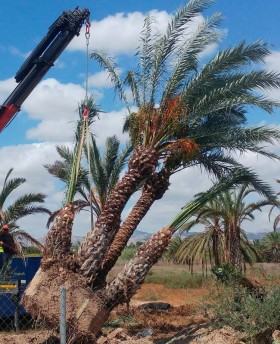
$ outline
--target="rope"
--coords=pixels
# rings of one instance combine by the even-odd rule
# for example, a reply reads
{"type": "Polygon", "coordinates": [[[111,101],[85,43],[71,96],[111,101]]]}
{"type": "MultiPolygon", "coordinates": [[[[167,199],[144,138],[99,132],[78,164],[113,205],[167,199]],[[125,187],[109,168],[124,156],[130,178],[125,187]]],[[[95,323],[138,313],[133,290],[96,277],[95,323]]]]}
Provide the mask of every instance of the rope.
{"type": "Polygon", "coordinates": [[[86,37],[86,67],[85,84],[86,93],[85,97],[86,103],[88,100],[88,76],[89,56],[89,47],[90,29],[90,23],[91,22],[87,21],[86,26],[85,39],[86,37]]]}
{"type": "Polygon", "coordinates": [[[85,101],[86,107],[83,111],[87,110],[87,114],[84,118],[85,127],[86,139],[87,154],[88,164],[89,179],[90,193],[89,197],[90,205],[91,228],[92,231],[93,227],[93,224],[94,226],[93,219],[92,196],[91,183],[91,169],[90,148],[89,135],[88,114],[88,110],[87,106],[88,98],[88,90],[89,60],[89,47],[90,29],[91,23],[90,25],[89,19],[86,23],[86,29],[85,33],[86,43],[86,65],[85,86],[86,92],[85,97],[85,101]]]}

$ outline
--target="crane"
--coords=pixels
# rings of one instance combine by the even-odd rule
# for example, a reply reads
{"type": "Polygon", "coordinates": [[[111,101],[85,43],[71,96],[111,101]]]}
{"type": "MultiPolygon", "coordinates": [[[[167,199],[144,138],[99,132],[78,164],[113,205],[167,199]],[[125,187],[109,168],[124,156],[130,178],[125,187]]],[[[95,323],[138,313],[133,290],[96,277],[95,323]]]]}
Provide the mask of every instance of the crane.
{"type": "Polygon", "coordinates": [[[9,124],[20,110],[22,104],[42,79],[74,37],[79,35],[81,28],[84,23],[88,26],[90,26],[89,17],[91,12],[87,9],[80,10],[78,7],[74,10],[64,11],[50,27],[46,35],[29,56],[15,75],[15,79],[18,84],[2,105],[0,105],[0,132],[9,124]]]}

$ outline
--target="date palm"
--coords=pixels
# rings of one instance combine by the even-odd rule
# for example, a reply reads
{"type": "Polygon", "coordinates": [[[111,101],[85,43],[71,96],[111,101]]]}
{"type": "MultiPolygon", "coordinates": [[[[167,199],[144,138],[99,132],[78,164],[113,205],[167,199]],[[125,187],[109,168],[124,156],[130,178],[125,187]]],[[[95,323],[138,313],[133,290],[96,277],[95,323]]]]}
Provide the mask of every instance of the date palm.
{"type": "MultiPolygon", "coordinates": [[[[252,151],[277,159],[277,156],[265,150],[262,145],[279,139],[280,135],[278,129],[263,127],[247,127],[247,104],[271,113],[279,103],[258,95],[257,91],[280,85],[279,74],[262,70],[260,66],[253,69],[252,64],[262,62],[269,53],[266,43],[260,42],[247,45],[244,41],[235,47],[220,52],[206,63],[200,61],[200,55],[209,44],[219,42],[221,35],[217,28],[220,21],[220,15],[216,14],[200,23],[194,31],[193,23],[198,15],[213,2],[209,0],[193,0],[178,10],[169,25],[165,35],[159,36],[153,34],[151,18],[147,18],[142,37],[142,43],[139,53],[139,67],[134,71],[126,71],[124,77],[119,75],[115,65],[107,56],[96,52],[92,55],[108,70],[121,98],[126,102],[126,88],[130,87],[138,111],[130,113],[125,125],[129,133],[133,150],[125,175],[113,188],[96,222],[93,230],[87,235],[80,248],[76,259],[67,262],[56,250],[51,257],[52,261],[46,261],[25,294],[24,303],[26,309],[35,315],[40,315],[57,326],[58,305],[55,298],[42,298],[48,287],[57,296],[57,287],[66,283],[71,294],[71,302],[67,315],[69,323],[75,318],[75,330],[71,333],[90,337],[92,342],[112,310],[117,304],[127,301],[140,286],[150,268],[159,258],[168,244],[175,230],[214,195],[211,191],[197,199],[182,211],[171,224],[157,233],[140,247],[135,256],[117,276],[114,280],[103,284],[98,283],[98,276],[105,256],[116,234],[120,229],[122,212],[130,197],[141,185],[145,188],[153,176],[165,171],[165,185],[168,185],[170,175],[182,169],[195,165],[202,165],[210,172],[219,177],[226,175],[238,164],[232,156],[232,152],[252,151]]],[[[55,225],[54,237],[64,231],[64,227],[74,220],[67,213],[72,211],[67,204],[55,225]]],[[[239,177],[250,179],[253,175],[243,170],[239,177]]],[[[260,184],[253,178],[255,184],[260,184]]],[[[76,342],[83,342],[76,338],[76,342]]],[[[144,211],[138,213],[143,215],[144,211]]]]}
{"type": "MultiPolygon", "coordinates": [[[[129,233],[120,229],[120,215],[127,201],[141,180],[148,180],[150,175],[165,170],[165,185],[168,185],[170,176],[182,169],[196,165],[202,166],[209,172],[220,177],[237,163],[231,153],[235,151],[251,151],[273,158],[279,158],[274,154],[266,151],[261,145],[274,139],[279,140],[279,132],[276,128],[247,126],[247,104],[271,113],[278,103],[259,95],[256,91],[279,86],[279,74],[260,69],[252,70],[251,65],[262,62],[269,53],[267,45],[260,41],[250,44],[242,42],[235,47],[221,51],[206,63],[201,63],[199,56],[211,43],[218,43],[221,37],[218,27],[221,15],[216,14],[205,20],[193,31],[193,23],[195,16],[210,5],[211,1],[193,0],[178,10],[169,24],[166,34],[160,37],[153,34],[153,20],[148,16],[142,35],[138,66],[135,71],[129,70],[122,76],[113,60],[101,52],[95,51],[91,54],[109,73],[122,100],[128,105],[126,91],[128,86],[133,96],[134,104],[138,107],[138,111],[130,114],[127,119],[125,128],[129,133],[134,150],[126,176],[117,186],[116,191],[108,201],[97,225],[97,229],[93,231],[83,245],[80,252],[84,275],[93,277],[101,267],[93,253],[102,250],[100,257],[106,255],[108,245],[112,245],[112,264],[121,252],[120,247],[124,247],[128,238],[156,198],[150,196],[150,201],[145,203],[145,208],[136,211],[140,214],[138,220],[132,215],[129,233]],[[104,227],[106,240],[91,240],[104,227]],[[123,246],[116,245],[114,238],[116,231],[123,246]]],[[[106,256],[104,265],[111,258],[106,256]]]]}
{"type": "MultiPolygon", "coordinates": [[[[90,161],[90,170],[84,166],[80,166],[77,181],[75,188],[75,196],[86,202],[77,202],[77,205],[81,205],[83,207],[89,207],[91,202],[92,204],[93,211],[96,217],[99,216],[109,196],[112,189],[117,182],[131,152],[131,148],[127,147],[120,152],[120,142],[115,135],[106,139],[104,154],[102,157],[93,136],[91,134],[91,143],[89,147],[90,161]]],[[[58,160],[51,164],[45,165],[45,168],[54,176],[60,179],[67,187],[73,159],[73,153],[68,147],[62,146],[57,146],[56,149],[62,160],[58,160]]],[[[86,150],[85,154],[86,158],[88,157],[86,150]]]]}
{"type": "MultiPolygon", "coordinates": [[[[69,220],[63,231],[59,228],[61,224],[59,220],[55,222],[49,234],[46,239],[47,246],[44,253],[45,260],[55,256],[57,259],[69,255],[71,248],[71,239],[73,219],[76,212],[86,208],[92,207],[92,214],[98,218],[111,191],[117,181],[130,153],[131,149],[127,147],[120,152],[120,142],[115,136],[107,138],[106,142],[104,155],[101,156],[93,136],[91,136],[91,143],[89,147],[85,149],[85,155],[88,160],[89,157],[90,168],[88,169],[79,165],[79,171],[77,175],[75,186],[72,191],[72,199],[76,194],[83,198],[71,202],[67,202],[64,208],[53,213],[49,218],[48,225],[58,217],[63,217],[67,216],[69,220]],[[53,252],[53,247],[57,247],[57,253],[53,252]],[[57,245],[51,244],[54,239],[57,245]]],[[[73,161],[75,161],[74,153],[65,147],[57,147],[57,151],[64,161],[57,161],[51,165],[45,165],[48,171],[53,175],[57,177],[68,186],[71,175],[71,170],[73,170],[73,161]]]]}
{"type": "MultiPolygon", "coordinates": [[[[196,263],[204,263],[210,262],[211,265],[219,266],[221,264],[228,262],[228,256],[226,248],[226,237],[224,232],[221,228],[214,226],[208,226],[202,233],[198,233],[191,235],[183,240],[174,255],[174,259],[179,263],[188,264],[192,272],[193,270],[193,265],[196,263]]],[[[247,238],[245,232],[241,230],[240,247],[241,255],[244,263],[248,263],[251,265],[256,262],[259,256],[257,251],[247,238]]]]}
{"type": "Polygon", "coordinates": [[[253,188],[249,188],[245,183],[237,190],[229,190],[220,194],[198,211],[195,219],[187,223],[181,228],[181,232],[190,230],[194,225],[201,224],[207,227],[204,233],[198,234],[186,239],[184,243],[178,252],[179,259],[182,261],[185,259],[195,259],[203,255],[213,256],[215,265],[222,263],[229,263],[241,270],[243,261],[251,263],[258,257],[257,252],[252,244],[248,240],[245,233],[242,229],[242,222],[246,220],[254,220],[253,212],[256,210],[261,210],[261,207],[272,203],[272,199],[265,199],[257,202],[245,203],[245,198],[252,193],[257,191],[253,188]]]}
{"type": "Polygon", "coordinates": [[[17,242],[19,248],[21,251],[20,241],[24,240],[42,249],[41,243],[39,242],[24,230],[19,229],[18,221],[23,218],[29,215],[41,214],[45,213],[50,215],[50,211],[46,208],[38,205],[44,203],[46,195],[39,193],[31,193],[22,195],[12,202],[10,201],[11,195],[14,191],[26,182],[26,178],[10,178],[13,171],[12,167],[8,172],[4,180],[2,189],[0,193],[0,229],[6,223],[9,227],[11,232],[14,236],[17,242]],[[6,202],[10,204],[6,208],[5,206],[6,202]]]}
{"type": "Polygon", "coordinates": [[[275,263],[279,263],[280,261],[280,233],[278,232],[272,232],[267,234],[266,234],[262,241],[264,249],[265,255],[271,259],[269,260],[275,263]]]}

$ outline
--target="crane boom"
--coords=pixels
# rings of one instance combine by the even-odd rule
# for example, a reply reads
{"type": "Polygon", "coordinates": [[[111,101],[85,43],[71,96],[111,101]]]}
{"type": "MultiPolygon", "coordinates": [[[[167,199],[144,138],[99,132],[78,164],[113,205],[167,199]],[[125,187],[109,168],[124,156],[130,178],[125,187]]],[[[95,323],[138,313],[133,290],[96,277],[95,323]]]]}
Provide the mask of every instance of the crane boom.
{"type": "Polygon", "coordinates": [[[20,110],[22,104],[42,79],[57,59],[74,37],[79,35],[82,26],[86,21],[89,25],[89,17],[90,13],[88,9],[81,10],[77,8],[75,10],[65,11],[58,18],[50,27],[46,35],[29,56],[18,71],[15,76],[16,81],[18,85],[8,97],[0,108],[0,132],[7,126],[20,110]]]}

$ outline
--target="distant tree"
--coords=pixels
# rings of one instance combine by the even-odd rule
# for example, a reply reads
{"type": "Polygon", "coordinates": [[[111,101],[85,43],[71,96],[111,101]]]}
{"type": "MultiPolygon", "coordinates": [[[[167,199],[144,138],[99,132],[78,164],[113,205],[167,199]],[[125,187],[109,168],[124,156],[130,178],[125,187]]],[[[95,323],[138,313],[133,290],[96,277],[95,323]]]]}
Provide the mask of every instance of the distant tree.
{"type": "Polygon", "coordinates": [[[278,232],[272,232],[267,234],[266,234],[264,238],[262,240],[262,244],[266,255],[271,262],[278,263],[280,262],[280,233],[278,232]]]}
{"type": "Polygon", "coordinates": [[[197,212],[194,219],[184,224],[180,230],[182,233],[188,231],[194,226],[199,224],[205,226],[205,231],[191,236],[183,240],[176,255],[179,262],[187,262],[192,266],[193,262],[197,260],[210,261],[217,265],[224,263],[230,263],[238,269],[242,271],[243,262],[253,263],[258,257],[257,251],[247,238],[245,232],[242,228],[243,221],[248,220],[254,220],[253,212],[266,205],[271,204],[271,200],[267,198],[257,202],[245,203],[245,198],[250,194],[257,191],[245,184],[238,189],[226,191],[217,196],[197,212]]]}
{"type": "Polygon", "coordinates": [[[37,205],[37,203],[43,204],[47,195],[40,193],[33,193],[25,194],[21,196],[12,202],[9,202],[10,195],[19,187],[27,181],[23,178],[10,178],[13,168],[11,168],[6,175],[2,189],[0,193],[0,229],[5,223],[10,227],[10,232],[15,238],[19,251],[22,251],[21,241],[25,241],[30,243],[38,248],[42,251],[43,245],[39,241],[25,231],[20,229],[17,221],[29,215],[42,214],[51,214],[50,210],[42,206],[37,205]],[[5,206],[6,202],[10,204],[6,208],[5,206]]]}

